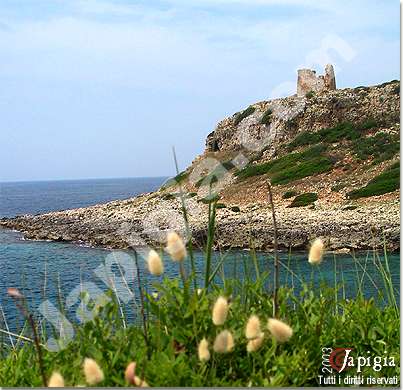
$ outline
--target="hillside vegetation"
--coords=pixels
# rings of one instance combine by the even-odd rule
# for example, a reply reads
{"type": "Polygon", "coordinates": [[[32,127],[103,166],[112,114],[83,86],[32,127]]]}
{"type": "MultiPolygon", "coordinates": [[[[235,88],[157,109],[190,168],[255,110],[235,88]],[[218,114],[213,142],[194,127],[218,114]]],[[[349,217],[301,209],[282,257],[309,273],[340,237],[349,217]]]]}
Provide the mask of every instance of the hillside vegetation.
{"type": "MultiPolygon", "coordinates": [[[[378,86],[353,88],[319,93],[309,98],[292,97],[256,103],[220,122],[215,130],[207,137],[205,153],[179,176],[188,178],[180,182],[189,190],[198,192],[201,187],[215,187],[226,202],[244,205],[265,199],[264,181],[269,179],[274,187],[275,198],[283,203],[294,197],[283,197],[284,192],[295,193],[310,192],[318,194],[318,200],[346,204],[353,199],[368,198],[396,192],[400,187],[399,177],[400,125],[400,82],[395,80],[378,86]],[[217,166],[211,169],[199,170],[200,165],[206,158],[217,160],[217,166]],[[250,149],[244,139],[262,142],[262,147],[250,149]],[[197,171],[200,176],[196,182],[188,181],[189,175],[197,171]],[[237,158],[241,155],[244,160],[244,165],[237,164],[237,158]],[[263,188],[261,192],[253,189],[263,188]]],[[[397,192],[393,197],[398,198],[397,192]]]]}

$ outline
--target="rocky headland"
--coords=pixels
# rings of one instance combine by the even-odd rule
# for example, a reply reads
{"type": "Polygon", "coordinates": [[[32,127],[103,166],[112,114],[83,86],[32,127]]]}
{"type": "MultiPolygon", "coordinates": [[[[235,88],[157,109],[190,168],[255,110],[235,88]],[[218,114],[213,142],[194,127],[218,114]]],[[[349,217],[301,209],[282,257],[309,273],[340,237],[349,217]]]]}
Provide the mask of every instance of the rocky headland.
{"type": "Polygon", "coordinates": [[[150,244],[163,247],[167,230],[185,231],[182,212],[182,198],[186,204],[193,243],[202,247],[206,242],[209,194],[213,192],[217,206],[215,246],[219,248],[249,248],[252,241],[255,249],[271,249],[273,245],[273,224],[267,189],[268,179],[272,186],[281,248],[303,249],[316,236],[324,238],[330,250],[366,249],[386,245],[389,250],[397,250],[400,246],[400,219],[399,180],[400,82],[392,81],[377,86],[336,89],[311,90],[302,96],[298,95],[256,103],[220,122],[214,131],[207,136],[205,152],[196,158],[188,168],[167,182],[158,191],[129,199],[78,209],[0,219],[0,226],[21,231],[26,238],[79,242],[111,248],[125,248],[150,244]]]}

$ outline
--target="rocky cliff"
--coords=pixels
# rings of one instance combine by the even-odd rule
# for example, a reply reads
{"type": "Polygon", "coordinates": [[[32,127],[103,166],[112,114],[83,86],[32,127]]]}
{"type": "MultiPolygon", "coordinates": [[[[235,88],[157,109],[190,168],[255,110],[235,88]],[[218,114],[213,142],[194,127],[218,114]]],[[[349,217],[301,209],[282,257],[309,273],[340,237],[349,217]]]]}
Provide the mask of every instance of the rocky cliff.
{"type": "Polygon", "coordinates": [[[25,216],[0,220],[1,225],[23,231],[27,238],[86,242],[95,245],[123,248],[150,244],[163,246],[167,230],[174,229],[184,232],[181,197],[183,190],[193,240],[196,245],[203,246],[206,236],[208,203],[212,193],[218,201],[216,243],[218,247],[248,247],[252,239],[256,248],[271,249],[273,244],[273,231],[271,213],[267,197],[267,181],[272,185],[278,220],[280,245],[284,248],[304,248],[313,237],[320,236],[326,240],[329,249],[342,250],[371,248],[385,243],[392,250],[399,248],[400,225],[399,178],[400,85],[397,80],[377,86],[310,92],[303,96],[295,96],[256,103],[220,122],[214,131],[207,136],[205,153],[194,160],[191,166],[166,183],[159,191],[123,201],[117,201],[102,205],[35,216],[25,216]]]}

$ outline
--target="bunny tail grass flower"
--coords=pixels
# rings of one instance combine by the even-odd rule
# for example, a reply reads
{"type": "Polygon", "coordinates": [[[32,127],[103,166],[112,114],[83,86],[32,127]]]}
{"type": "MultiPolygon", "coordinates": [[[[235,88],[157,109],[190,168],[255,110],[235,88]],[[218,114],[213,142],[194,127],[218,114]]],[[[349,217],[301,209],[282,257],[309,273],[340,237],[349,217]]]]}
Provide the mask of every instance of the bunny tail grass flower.
{"type": "Polygon", "coordinates": [[[199,344],[198,349],[198,356],[200,361],[205,362],[209,360],[210,358],[210,353],[208,347],[208,341],[205,339],[207,338],[203,338],[199,344]]]}
{"type": "Polygon", "coordinates": [[[223,330],[225,331],[220,332],[216,337],[213,348],[215,352],[220,353],[226,353],[231,351],[234,347],[234,340],[232,334],[227,330],[223,330]]]}
{"type": "Polygon", "coordinates": [[[267,326],[270,332],[277,341],[281,343],[284,342],[288,341],[291,337],[293,333],[293,331],[291,327],[283,322],[279,320],[272,318],[268,320],[268,324],[267,326]]]}
{"type": "Polygon", "coordinates": [[[164,266],[161,258],[158,253],[154,250],[150,250],[147,260],[148,269],[151,274],[156,276],[160,276],[164,271],[164,266]]]}
{"type": "Polygon", "coordinates": [[[85,358],[84,361],[83,365],[83,369],[86,380],[87,383],[91,385],[95,385],[103,381],[104,380],[104,376],[103,372],[99,366],[96,362],[96,361],[90,358],[85,358]]]}
{"type": "Polygon", "coordinates": [[[24,298],[24,297],[17,288],[12,288],[14,287],[7,289],[7,294],[11,297],[15,299],[20,299],[24,298]]]}
{"type": "Polygon", "coordinates": [[[224,324],[225,320],[226,320],[229,308],[228,302],[226,298],[221,296],[216,300],[216,301],[213,308],[212,315],[212,320],[214,325],[220,325],[224,324]]]}
{"type": "Polygon", "coordinates": [[[182,261],[186,256],[186,248],[183,242],[183,241],[176,232],[170,232],[167,236],[167,245],[166,250],[174,261],[182,261]]]}
{"type": "Polygon", "coordinates": [[[133,384],[134,382],[135,373],[136,367],[136,363],[134,362],[130,362],[126,368],[125,373],[125,378],[127,382],[133,384]]]}
{"type": "Polygon", "coordinates": [[[257,338],[261,335],[260,325],[260,321],[258,317],[256,315],[252,315],[249,319],[246,326],[245,333],[246,338],[250,340],[257,338]]]}
{"type": "Polygon", "coordinates": [[[257,351],[261,346],[263,342],[264,338],[264,334],[262,331],[257,337],[249,341],[247,345],[247,352],[249,352],[249,353],[257,351]]]}
{"type": "Polygon", "coordinates": [[[146,381],[141,379],[137,376],[135,376],[134,379],[134,385],[138,387],[149,387],[149,386],[146,381]]]}
{"type": "Polygon", "coordinates": [[[321,239],[315,239],[312,244],[310,249],[309,254],[308,262],[311,264],[316,265],[321,263],[323,255],[324,247],[324,245],[321,239]]]}
{"type": "Polygon", "coordinates": [[[60,373],[58,372],[53,372],[50,378],[48,383],[48,387],[64,387],[64,379],[60,373]]]}

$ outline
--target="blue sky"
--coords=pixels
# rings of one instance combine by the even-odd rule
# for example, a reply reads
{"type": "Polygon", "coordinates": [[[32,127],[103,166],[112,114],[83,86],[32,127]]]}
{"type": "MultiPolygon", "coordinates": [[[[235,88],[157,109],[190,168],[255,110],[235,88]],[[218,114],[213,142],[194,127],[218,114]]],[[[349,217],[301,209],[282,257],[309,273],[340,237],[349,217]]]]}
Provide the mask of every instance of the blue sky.
{"type": "Polygon", "coordinates": [[[311,66],[321,72],[325,62],[335,63],[338,87],[375,84],[399,78],[399,1],[351,0],[316,1],[304,0],[0,0],[0,146],[0,181],[173,175],[174,169],[171,147],[175,145],[181,169],[185,167],[204,149],[205,137],[220,119],[256,101],[295,93],[296,69],[311,66]]]}

